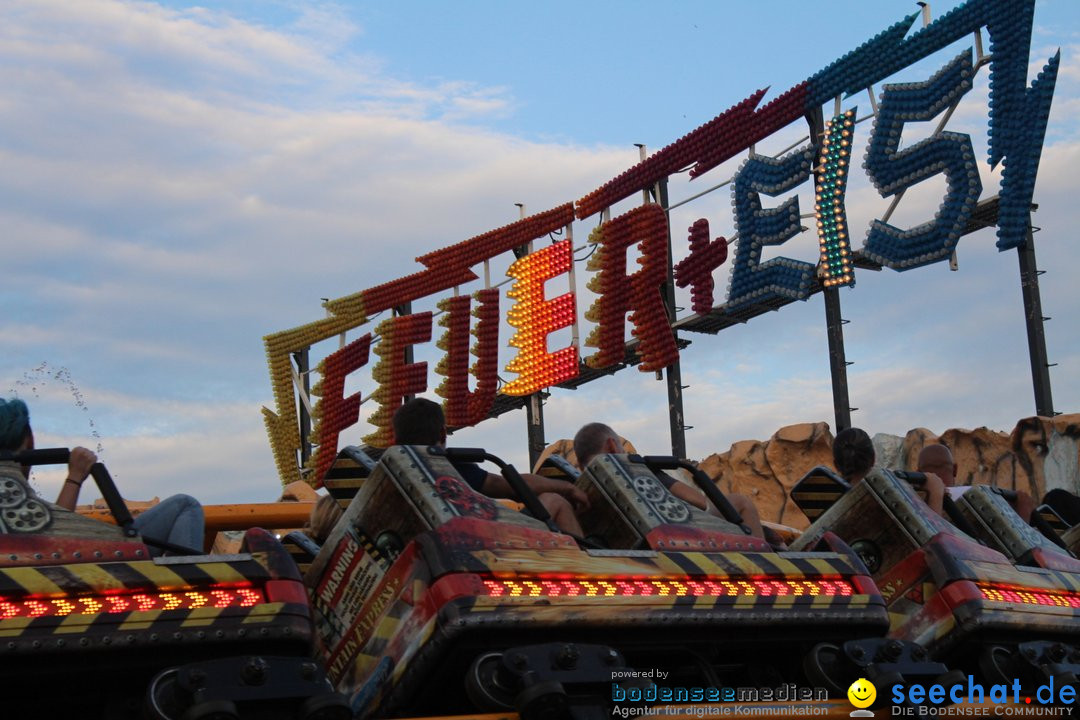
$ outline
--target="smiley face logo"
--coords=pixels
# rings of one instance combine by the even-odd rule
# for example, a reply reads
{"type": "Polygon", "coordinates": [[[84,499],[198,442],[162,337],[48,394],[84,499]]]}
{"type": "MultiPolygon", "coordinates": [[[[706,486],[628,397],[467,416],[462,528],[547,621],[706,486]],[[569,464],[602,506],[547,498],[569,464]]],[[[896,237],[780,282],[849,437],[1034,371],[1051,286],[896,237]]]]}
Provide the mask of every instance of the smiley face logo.
{"type": "Polygon", "coordinates": [[[859,678],[848,688],[848,699],[854,707],[862,709],[866,708],[873,704],[876,698],[876,687],[865,678],[859,678]]]}

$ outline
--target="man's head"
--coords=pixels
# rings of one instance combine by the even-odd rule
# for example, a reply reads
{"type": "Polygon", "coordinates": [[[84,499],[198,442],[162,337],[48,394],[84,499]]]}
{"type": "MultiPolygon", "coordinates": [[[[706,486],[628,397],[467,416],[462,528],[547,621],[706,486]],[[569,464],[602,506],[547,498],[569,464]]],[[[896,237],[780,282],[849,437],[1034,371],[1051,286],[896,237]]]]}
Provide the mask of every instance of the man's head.
{"type": "Polygon", "coordinates": [[[856,482],[866,476],[874,465],[875,459],[874,447],[870,438],[866,432],[858,428],[847,428],[836,435],[833,444],[834,465],[843,477],[851,482],[856,482]]]}
{"type": "Polygon", "coordinates": [[[32,446],[32,432],[30,426],[28,408],[24,401],[17,399],[5,400],[0,398],[0,451],[13,452],[32,446]]]}
{"type": "Polygon", "coordinates": [[[592,458],[602,453],[616,453],[622,451],[622,440],[612,428],[602,423],[589,423],[581,428],[575,436],[573,445],[578,467],[583,470],[592,458]]]}
{"type": "Polygon", "coordinates": [[[948,447],[940,444],[932,444],[924,447],[919,454],[917,462],[917,471],[925,473],[932,473],[940,477],[945,486],[954,486],[956,481],[957,465],[948,447]]]}
{"type": "Polygon", "coordinates": [[[392,421],[396,444],[404,445],[444,445],[446,440],[445,416],[440,404],[424,398],[415,398],[404,403],[394,414],[392,421]]]}

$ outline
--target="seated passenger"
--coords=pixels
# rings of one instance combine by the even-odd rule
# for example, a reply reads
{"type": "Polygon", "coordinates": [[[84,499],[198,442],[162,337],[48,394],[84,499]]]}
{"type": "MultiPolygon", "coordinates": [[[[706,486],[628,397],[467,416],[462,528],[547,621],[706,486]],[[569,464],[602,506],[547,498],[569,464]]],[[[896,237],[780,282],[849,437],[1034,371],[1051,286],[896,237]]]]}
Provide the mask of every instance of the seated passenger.
{"type": "MultiPolygon", "coordinates": [[[[850,485],[854,486],[868,475],[875,463],[876,457],[872,441],[864,430],[852,427],[840,431],[834,439],[833,446],[834,463],[838,472],[850,485]]],[[[927,479],[925,487],[921,491],[928,506],[940,515],[943,515],[944,482],[936,474],[926,473],[927,479]]]]}
{"type": "MultiPolygon", "coordinates": [[[[28,481],[31,468],[25,466],[20,469],[12,462],[0,462],[0,477],[12,479],[20,485],[27,497],[43,504],[50,526],[58,521],[67,535],[99,535],[103,524],[99,521],[84,517],[74,512],[80,489],[98,458],[93,452],[83,447],[76,447],[70,451],[68,473],[55,504],[40,499],[28,481]]],[[[161,556],[162,550],[152,544],[154,540],[199,552],[203,546],[204,518],[202,507],[194,498],[186,495],[174,495],[142,512],[134,518],[134,528],[147,542],[152,556],[161,556]]],[[[34,437],[26,404],[20,399],[0,400],[0,451],[15,452],[34,449],[34,437]]],[[[8,532],[17,532],[15,528],[8,528],[8,532]]]]}
{"type": "MultiPolygon", "coordinates": [[[[594,457],[600,454],[625,452],[621,437],[608,425],[601,423],[589,423],[581,428],[576,434],[574,440],[574,451],[579,469],[583,470],[594,457]]],[[[673,495],[687,503],[719,517],[720,512],[709,503],[703,491],[686,483],[681,482],[662,472],[657,475],[661,482],[673,495]]],[[[767,540],[774,545],[783,544],[778,536],[773,538],[767,538],[756,508],[747,497],[737,494],[727,494],[728,501],[742,517],[754,536],[767,540]]]]}
{"type": "Polygon", "coordinates": [[[302,531],[320,545],[324,544],[327,538],[343,514],[341,506],[337,499],[330,495],[322,495],[312,508],[309,519],[302,531]]]}
{"type": "MultiPolygon", "coordinates": [[[[397,409],[392,421],[396,443],[408,445],[445,446],[447,434],[444,415],[441,405],[425,398],[414,398],[397,409]]],[[[574,509],[584,510],[588,508],[588,500],[584,493],[571,483],[523,472],[522,478],[539,499],[554,523],[561,530],[578,538],[582,537],[582,530],[574,509]]],[[[494,498],[514,498],[515,494],[507,481],[500,475],[489,473],[475,463],[454,462],[454,466],[465,481],[474,490],[494,498]]]]}
{"type": "MultiPolygon", "coordinates": [[[[941,444],[931,444],[924,447],[918,456],[917,465],[918,471],[929,475],[933,474],[940,478],[943,483],[948,494],[954,499],[958,498],[972,486],[968,485],[956,485],[956,476],[958,467],[949,448],[941,444]]],[[[1017,490],[1015,499],[1009,500],[1010,504],[1020,517],[1026,522],[1030,521],[1035,505],[1029,493],[1017,490]]]]}

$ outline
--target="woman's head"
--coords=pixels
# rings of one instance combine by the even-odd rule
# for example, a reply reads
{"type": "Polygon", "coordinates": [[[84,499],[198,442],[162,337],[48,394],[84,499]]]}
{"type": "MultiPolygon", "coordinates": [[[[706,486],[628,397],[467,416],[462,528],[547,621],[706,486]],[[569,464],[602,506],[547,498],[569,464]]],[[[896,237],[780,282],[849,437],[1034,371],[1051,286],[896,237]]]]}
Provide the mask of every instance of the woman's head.
{"type": "Polygon", "coordinates": [[[329,495],[323,495],[316,503],[311,512],[306,530],[308,535],[319,544],[324,543],[342,515],[341,506],[335,498],[329,495]]]}
{"type": "Polygon", "coordinates": [[[858,428],[847,428],[836,435],[833,445],[834,464],[841,475],[850,482],[857,482],[867,475],[875,463],[875,451],[871,440],[866,432],[858,428]]]}

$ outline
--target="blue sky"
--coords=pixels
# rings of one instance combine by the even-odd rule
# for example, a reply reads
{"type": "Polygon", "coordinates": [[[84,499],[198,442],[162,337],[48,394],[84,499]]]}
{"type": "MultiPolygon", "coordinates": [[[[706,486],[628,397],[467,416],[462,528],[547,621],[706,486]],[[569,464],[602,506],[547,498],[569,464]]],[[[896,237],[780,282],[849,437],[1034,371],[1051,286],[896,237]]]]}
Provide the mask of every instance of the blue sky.
{"type": "MultiPolygon", "coordinates": [[[[756,90],[770,85],[772,98],[917,8],[908,2],[758,3],[587,3],[55,2],[6,2],[0,12],[0,212],[7,269],[1,291],[6,351],[0,390],[29,400],[41,443],[98,447],[129,498],[187,491],[209,502],[272,500],[277,483],[259,409],[273,402],[261,336],[321,318],[320,298],[346,295],[417,270],[413,257],[515,220],[519,201],[536,212],[580,197],[637,162],[636,142],[658,150],[756,90]]],[[[1034,411],[1015,256],[996,252],[985,230],[961,241],[958,273],[941,264],[907,273],[860,273],[857,287],[843,293],[854,422],[874,432],[983,426],[1003,430],[1034,411]]],[[[794,422],[833,421],[822,300],[818,297],[714,337],[697,335],[683,355],[689,454],[697,459],[794,422]]],[[[1076,332],[1078,252],[1071,240],[1077,221],[1080,6],[1071,0],[1037,0],[1031,60],[1034,72],[1060,47],[1062,63],[1036,195],[1043,297],[1056,410],[1080,411],[1080,338],[1076,332]]],[[[664,385],[632,370],[575,392],[555,390],[546,408],[548,440],[570,436],[583,419],[606,420],[651,453],[666,450],[667,422],[664,385]]],[[[523,412],[459,434],[460,444],[484,445],[523,466],[526,456],[523,412]]],[[[672,215],[674,243],[697,217],[708,217],[714,235],[733,233],[729,194],[722,189],[672,215]]],[[[949,127],[969,134],[982,157],[986,135],[985,71],[949,127]]],[[[864,228],[888,206],[865,180],[853,179],[847,199],[853,227],[864,228]]],[[[915,224],[933,216],[942,188],[928,182],[901,204],[897,221],[915,224]]],[[[674,201],[730,177],[741,158],[692,183],[672,181],[674,201]]],[[[895,81],[921,81],[971,42],[940,52],[895,81]]],[[[785,244],[783,254],[813,260],[813,237],[785,244]]],[[[781,134],[759,152],[781,151],[801,128],[781,134]]],[[[49,495],[61,477],[40,471],[34,481],[49,495]]],[[[1001,174],[980,166],[986,196],[1001,174]]],[[[590,219],[574,227],[578,245],[596,223],[590,219]]],[[[362,376],[349,382],[367,396],[373,388],[362,376]]],[[[957,4],[934,2],[935,17],[957,4]]],[[[722,293],[728,266],[715,274],[722,293]]],[[[360,428],[342,442],[359,443],[360,428]]]]}

